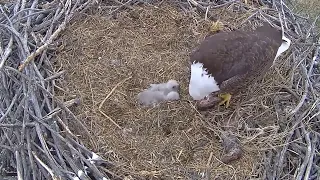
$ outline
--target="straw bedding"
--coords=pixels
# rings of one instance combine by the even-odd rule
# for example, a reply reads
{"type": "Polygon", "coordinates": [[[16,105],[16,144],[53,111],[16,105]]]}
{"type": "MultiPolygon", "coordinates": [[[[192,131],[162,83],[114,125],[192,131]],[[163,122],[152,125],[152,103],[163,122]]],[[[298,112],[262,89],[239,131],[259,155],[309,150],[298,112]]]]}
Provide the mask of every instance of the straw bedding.
{"type": "Polygon", "coordinates": [[[0,55],[1,59],[0,66],[1,81],[0,86],[0,178],[9,179],[113,179],[269,179],[317,179],[319,175],[320,124],[319,119],[320,74],[319,59],[319,33],[316,28],[317,20],[311,20],[293,12],[291,6],[281,0],[271,2],[262,0],[238,2],[232,0],[216,1],[187,0],[167,1],[114,0],[110,1],[61,0],[37,1],[0,1],[0,55]],[[191,52],[208,34],[212,24],[218,20],[224,24],[223,30],[243,29],[248,30],[258,26],[263,21],[268,21],[276,27],[280,28],[282,24],[287,36],[293,41],[289,50],[277,60],[266,76],[232,98],[231,108],[216,107],[203,112],[198,112],[188,93],[189,65],[187,61],[191,52]],[[143,108],[136,103],[136,95],[152,83],[164,82],[170,79],[179,81],[181,88],[181,100],[163,103],[153,108],[143,108]],[[242,159],[225,164],[223,160],[223,135],[228,128],[233,137],[237,137],[244,152],[242,159]]]}
{"type": "MultiPolygon", "coordinates": [[[[222,151],[219,136],[222,122],[232,119],[238,120],[241,125],[267,126],[274,123],[275,115],[270,106],[272,98],[277,94],[267,94],[274,91],[273,85],[285,82],[276,75],[274,70],[262,83],[233,99],[233,108],[226,110],[222,108],[216,108],[205,117],[196,111],[187,93],[189,71],[188,56],[190,52],[207,34],[212,20],[204,21],[199,17],[185,17],[183,12],[171,5],[163,4],[156,7],[147,5],[134,7],[134,11],[124,11],[118,14],[114,20],[96,14],[71,24],[62,37],[63,47],[57,58],[63,69],[68,70],[66,84],[62,86],[68,89],[69,94],[81,96],[82,103],[79,108],[75,109],[76,114],[86,125],[92,134],[94,142],[88,143],[96,152],[106,157],[111,157],[128,171],[136,173],[158,171],[163,178],[176,178],[180,176],[186,178],[186,173],[181,171],[201,172],[207,169],[217,176],[224,175],[242,177],[248,176],[259,160],[258,148],[268,141],[274,145],[278,144],[271,138],[264,137],[264,143],[253,146],[250,142],[243,144],[247,154],[239,161],[234,163],[232,167],[221,163],[219,159],[222,151]],[[151,83],[165,82],[170,79],[177,79],[181,86],[181,101],[164,103],[154,108],[142,108],[136,102],[136,95],[151,83]],[[99,111],[99,105],[119,82],[123,82],[117,87],[103,104],[101,111],[109,117],[105,116],[99,111]],[[117,124],[111,123],[109,116],[117,124]],[[114,152],[118,156],[112,157],[114,152]],[[243,102],[238,102],[241,97],[243,102]]],[[[236,23],[239,18],[237,14],[224,9],[216,11],[217,15],[223,22],[232,21],[236,23]]],[[[244,139],[249,139],[250,134],[240,132],[244,139]]],[[[262,140],[258,138],[255,142],[262,140]]]]}

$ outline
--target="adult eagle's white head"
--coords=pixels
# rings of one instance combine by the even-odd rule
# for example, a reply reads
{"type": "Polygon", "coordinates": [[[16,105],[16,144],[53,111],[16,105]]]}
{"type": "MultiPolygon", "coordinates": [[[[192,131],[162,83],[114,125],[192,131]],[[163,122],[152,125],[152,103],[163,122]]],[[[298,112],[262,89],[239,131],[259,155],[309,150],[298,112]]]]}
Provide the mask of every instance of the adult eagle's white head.
{"type": "Polygon", "coordinates": [[[200,100],[204,98],[211,93],[220,90],[218,85],[213,76],[209,75],[206,69],[203,68],[203,64],[198,62],[193,62],[193,64],[191,66],[191,76],[189,86],[189,93],[191,97],[195,100],[200,100]]]}

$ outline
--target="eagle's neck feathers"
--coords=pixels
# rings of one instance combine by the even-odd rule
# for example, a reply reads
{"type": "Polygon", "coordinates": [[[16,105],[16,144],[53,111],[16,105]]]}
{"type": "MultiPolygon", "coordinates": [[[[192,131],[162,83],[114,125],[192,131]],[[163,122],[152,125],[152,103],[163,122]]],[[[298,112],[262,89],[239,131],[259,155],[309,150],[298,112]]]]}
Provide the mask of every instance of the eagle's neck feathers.
{"type": "Polygon", "coordinates": [[[198,62],[193,62],[191,66],[191,76],[189,86],[189,93],[191,97],[195,100],[200,100],[204,98],[210,94],[210,93],[215,92],[220,90],[218,85],[214,77],[210,74],[206,68],[204,68],[202,63],[198,62]]]}

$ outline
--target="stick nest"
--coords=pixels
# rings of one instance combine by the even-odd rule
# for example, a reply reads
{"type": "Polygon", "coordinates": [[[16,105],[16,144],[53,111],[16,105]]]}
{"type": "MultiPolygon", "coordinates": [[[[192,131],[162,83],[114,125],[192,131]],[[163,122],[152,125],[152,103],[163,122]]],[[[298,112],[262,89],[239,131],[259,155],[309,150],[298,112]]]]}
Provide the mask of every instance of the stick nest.
{"type": "Polygon", "coordinates": [[[233,1],[210,2],[191,0],[166,3],[162,2],[144,3],[136,0],[103,2],[96,4],[92,1],[43,1],[7,3],[1,10],[0,18],[1,58],[1,105],[0,109],[1,145],[1,177],[16,176],[23,179],[70,179],[74,178],[87,179],[217,179],[251,178],[272,179],[316,179],[319,173],[319,142],[319,68],[318,60],[319,42],[315,22],[296,14],[282,1],[267,3],[263,1],[249,1],[245,3],[233,1]],[[223,32],[235,29],[251,30],[255,28],[263,21],[267,21],[280,29],[282,23],[287,36],[292,40],[292,46],[273,66],[263,80],[251,85],[247,90],[234,97],[232,107],[228,109],[217,107],[205,112],[198,112],[188,94],[189,54],[203,39],[208,33],[213,22],[218,20],[224,24],[223,32]],[[163,103],[153,108],[142,108],[136,102],[136,95],[151,83],[165,82],[170,79],[177,79],[181,85],[181,101],[163,103]],[[226,122],[234,127],[232,133],[238,138],[245,152],[242,159],[227,165],[220,160],[222,155],[221,138],[226,122]]]}

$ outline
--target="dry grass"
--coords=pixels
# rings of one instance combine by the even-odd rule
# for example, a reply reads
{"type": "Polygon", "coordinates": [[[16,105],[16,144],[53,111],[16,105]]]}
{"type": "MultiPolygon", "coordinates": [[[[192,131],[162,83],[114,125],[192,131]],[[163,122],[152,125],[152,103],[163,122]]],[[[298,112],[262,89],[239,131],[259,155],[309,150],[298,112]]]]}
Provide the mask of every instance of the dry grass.
{"type": "MultiPolygon", "coordinates": [[[[309,18],[313,21],[314,20],[319,16],[320,16],[320,4],[318,0],[293,0],[291,6],[289,7],[292,7],[293,11],[305,17],[311,17],[309,18]]],[[[319,32],[320,29],[320,20],[318,19],[316,23],[316,25],[319,32]]]]}
{"type": "Polygon", "coordinates": [[[316,18],[314,17],[319,16],[320,8],[320,6],[319,1],[315,0],[294,0],[293,3],[294,6],[296,11],[300,14],[302,14],[306,16],[311,16],[312,18],[316,18]]]}
{"type": "MultiPolygon", "coordinates": [[[[169,5],[164,4],[157,8],[150,6],[138,7],[132,12],[124,11],[119,14],[116,19],[109,19],[99,14],[89,16],[70,25],[62,37],[63,47],[58,54],[57,58],[63,69],[67,70],[66,83],[62,86],[68,93],[60,93],[66,100],[72,95],[77,95],[81,97],[82,103],[74,112],[87,126],[93,137],[93,142],[86,141],[87,145],[104,157],[119,162],[118,170],[123,174],[135,174],[142,175],[148,172],[157,172],[159,178],[168,179],[188,179],[194,177],[199,180],[198,174],[207,170],[211,172],[211,179],[218,177],[229,179],[244,179],[260,173],[252,171],[261,162],[260,151],[266,149],[280,145],[282,137],[286,134],[277,134],[276,128],[283,124],[278,119],[280,108],[272,105],[281,103],[285,94],[289,97],[288,93],[279,91],[282,85],[287,83],[287,77],[292,73],[286,69],[292,65],[286,61],[277,63],[263,81],[253,85],[247,91],[241,93],[233,99],[232,107],[226,110],[218,107],[201,114],[194,109],[187,92],[189,70],[187,61],[191,50],[205,37],[211,21],[203,21],[201,17],[195,16],[186,16],[179,10],[169,5]],[[150,84],[167,81],[169,79],[177,79],[181,84],[181,101],[166,103],[152,109],[146,109],[139,107],[135,101],[135,96],[150,84]],[[220,158],[222,149],[219,139],[219,132],[225,120],[237,122],[238,128],[237,134],[241,141],[245,151],[244,157],[238,161],[228,165],[221,163],[220,158]],[[99,112],[98,107],[102,101],[118,83],[129,77],[133,76],[114,90],[101,109],[105,113],[124,129],[119,129],[108,119],[99,112]],[[246,126],[253,128],[270,127],[257,137],[258,131],[249,130],[246,126]]],[[[216,12],[218,18],[224,23],[235,25],[244,17],[219,8],[216,12]]],[[[286,104],[287,108],[292,105],[286,104]]]]}

